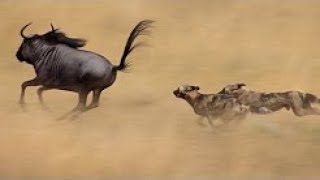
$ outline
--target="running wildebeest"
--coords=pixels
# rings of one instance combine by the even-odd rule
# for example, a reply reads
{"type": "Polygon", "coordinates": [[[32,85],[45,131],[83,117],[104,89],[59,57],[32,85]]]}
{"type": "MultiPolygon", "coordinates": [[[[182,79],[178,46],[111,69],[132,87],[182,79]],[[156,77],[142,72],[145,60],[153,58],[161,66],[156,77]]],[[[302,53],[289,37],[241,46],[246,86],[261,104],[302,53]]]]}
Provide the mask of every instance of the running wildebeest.
{"type": "Polygon", "coordinates": [[[71,38],[67,37],[64,33],[54,28],[51,23],[52,30],[42,35],[37,34],[30,36],[25,36],[24,31],[31,23],[24,26],[20,31],[23,41],[19,49],[16,54],[17,59],[21,62],[25,62],[33,66],[37,76],[31,80],[23,82],[21,86],[21,90],[20,103],[23,104],[24,102],[25,91],[28,86],[41,86],[38,90],[39,99],[42,100],[42,94],[43,90],[56,89],[78,92],[79,98],[78,104],[73,111],[77,110],[82,111],[88,109],[97,107],[99,104],[100,95],[102,91],[110,86],[116,81],[117,71],[124,71],[128,65],[126,61],[127,56],[136,48],[141,44],[139,43],[134,44],[135,39],[139,36],[148,33],[148,29],[153,21],[149,20],[145,20],[138,23],[131,32],[127,40],[119,65],[114,65],[110,63],[110,61],[101,55],[88,51],[77,49],[86,45],[86,41],[82,39],[71,38]],[[87,95],[92,91],[93,93],[93,98],[91,104],[86,108],[87,95]]]}
{"type": "Polygon", "coordinates": [[[218,94],[224,94],[231,95],[238,99],[241,103],[250,107],[251,112],[260,114],[264,114],[273,112],[278,111],[284,108],[288,110],[292,109],[294,114],[297,116],[314,115],[320,115],[320,109],[313,107],[313,105],[318,104],[319,106],[320,100],[318,97],[314,95],[309,93],[305,93],[298,91],[277,92],[271,93],[267,93],[248,90],[245,87],[246,85],[242,83],[237,83],[235,84],[231,84],[222,89],[218,94]]]}
{"type": "Polygon", "coordinates": [[[199,86],[182,85],[172,92],[177,98],[181,98],[187,101],[192,107],[195,113],[200,116],[200,121],[204,117],[206,117],[210,125],[213,126],[212,120],[218,119],[218,118],[222,119],[224,123],[228,122],[235,119],[244,119],[249,111],[249,107],[246,106],[238,102],[238,100],[231,95],[221,94],[202,94],[197,91],[201,88],[197,87],[199,86]]]}

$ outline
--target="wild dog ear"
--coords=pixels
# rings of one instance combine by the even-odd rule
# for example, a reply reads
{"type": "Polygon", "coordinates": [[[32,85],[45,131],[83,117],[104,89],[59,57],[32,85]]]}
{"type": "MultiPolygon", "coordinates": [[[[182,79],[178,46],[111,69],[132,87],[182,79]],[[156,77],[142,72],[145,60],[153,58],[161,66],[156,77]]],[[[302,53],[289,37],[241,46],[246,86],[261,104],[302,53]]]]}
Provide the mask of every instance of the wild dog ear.
{"type": "Polygon", "coordinates": [[[246,89],[246,84],[243,83],[239,83],[238,86],[238,90],[242,90],[246,89]]]}
{"type": "Polygon", "coordinates": [[[226,92],[225,88],[224,88],[217,93],[218,94],[225,94],[226,92]]]}

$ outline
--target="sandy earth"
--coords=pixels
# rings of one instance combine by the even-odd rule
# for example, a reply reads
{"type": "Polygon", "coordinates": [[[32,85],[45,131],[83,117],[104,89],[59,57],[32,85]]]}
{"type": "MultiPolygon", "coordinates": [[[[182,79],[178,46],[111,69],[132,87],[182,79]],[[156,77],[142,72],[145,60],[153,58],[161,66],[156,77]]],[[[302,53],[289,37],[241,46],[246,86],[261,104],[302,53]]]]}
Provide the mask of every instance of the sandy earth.
{"type": "Polygon", "coordinates": [[[252,0],[217,0],[161,1],[135,0],[105,1],[95,0],[65,1],[42,0],[17,1],[1,0],[0,5],[0,69],[1,73],[0,100],[0,177],[67,177],[71,178],[86,177],[127,177],[134,176],[163,178],[167,176],[180,177],[208,178],[212,176],[223,177],[283,177],[320,176],[320,124],[319,117],[313,116],[299,118],[285,111],[266,116],[250,116],[238,126],[233,126],[218,132],[208,127],[199,126],[196,122],[197,118],[187,103],[173,96],[172,91],[179,85],[185,83],[199,85],[204,93],[216,92],[227,83],[244,82],[253,89],[264,91],[302,90],[320,95],[320,86],[318,81],[320,65],[319,37],[320,31],[320,1],[285,0],[281,1],[271,0],[260,1],[252,0]],[[143,19],[157,20],[151,36],[139,39],[148,43],[148,47],[140,48],[130,56],[133,65],[130,73],[120,73],[115,84],[103,93],[100,107],[82,114],[75,120],[65,119],[60,121],[56,120],[77,105],[77,95],[69,92],[50,90],[43,95],[50,110],[43,109],[38,101],[35,88],[28,89],[26,96],[26,109],[21,108],[18,103],[21,83],[34,77],[33,67],[16,61],[15,54],[21,42],[19,31],[22,26],[32,20],[28,33],[43,33],[49,30],[51,22],[73,37],[83,37],[89,41],[85,49],[97,52],[109,58],[114,64],[118,64],[126,38],[136,23],[143,19]]]}

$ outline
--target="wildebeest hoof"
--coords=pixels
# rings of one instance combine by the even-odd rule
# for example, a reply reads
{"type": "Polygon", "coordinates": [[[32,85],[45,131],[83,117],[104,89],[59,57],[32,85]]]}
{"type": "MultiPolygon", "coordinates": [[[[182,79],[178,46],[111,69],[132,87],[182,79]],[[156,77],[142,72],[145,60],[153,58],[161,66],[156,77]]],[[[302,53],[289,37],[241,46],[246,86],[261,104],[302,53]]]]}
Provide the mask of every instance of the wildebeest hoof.
{"type": "Polygon", "coordinates": [[[18,100],[20,101],[18,102],[20,106],[20,107],[25,108],[26,103],[24,103],[26,102],[22,100],[18,100]]]}
{"type": "Polygon", "coordinates": [[[22,100],[20,99],[18,103],[21,105],[24,105],[25,104],[24,100],[22,100]]]}
{"type": "Polygon", "coordinates": [[[81,105],[77,105],[71,112],[82,112],[86,111],[87,108],[85,106],[81,105]]]}
{"type": "Polygon", "coordinates": [[[77,111],[84,112],[89,109],[85,107],[81,107],[77,109],[79,110],[77,111]]]}
{"type": "Polygon", "coordinates": [[[87,108],[87,109],[91,109],[96,108],[100,105],[97,104],[90,104],[87,108]]]}

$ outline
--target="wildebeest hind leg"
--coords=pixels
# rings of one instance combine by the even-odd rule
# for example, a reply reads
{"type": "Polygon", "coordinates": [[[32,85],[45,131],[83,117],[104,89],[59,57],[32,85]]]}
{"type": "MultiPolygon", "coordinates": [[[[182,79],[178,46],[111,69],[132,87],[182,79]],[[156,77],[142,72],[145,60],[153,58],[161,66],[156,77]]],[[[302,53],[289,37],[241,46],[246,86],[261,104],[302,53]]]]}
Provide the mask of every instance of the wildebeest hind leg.
{"type": "Polygon", "coordinates": [[[93,91],[93,98],[91,103],[88,107],[88,109],[90,109],[95,108],[99,106],[100,95],[101,95],[102,90],[98,89],[94,90],[93,91]]]}
{"type": "Polygon", "coordinates": [[[34,79],[27,81],[23,82],[21,86],[21,91],[19,103],[22,105],[25,103],[24,99],[25,95],[25,91],[28,86],[39,86],[40,84],[40,83],[37,78],[34,78],[34,79]]]}
{"type": "Polygon", "coordinates": [[[72,110],[74,111],[85,111],[86,109],[86,104],[87,98],[89,91],[80,91],[78,95],[79,97],[78,105],[72,110]]]}
{"type": "Polygon", "coordinates": [[[79,113],[79,112],[83,112],[87,110],[86,108],[86,104],[87,98],[89,91],[80,91],[78,94],[79,98],[78,105],[69,112],[68,112],[57,119],[58,120],[62,120],[66,118],[71,115],[72,115],[71,119],[74,120],[78,117],[79,113]]]}

